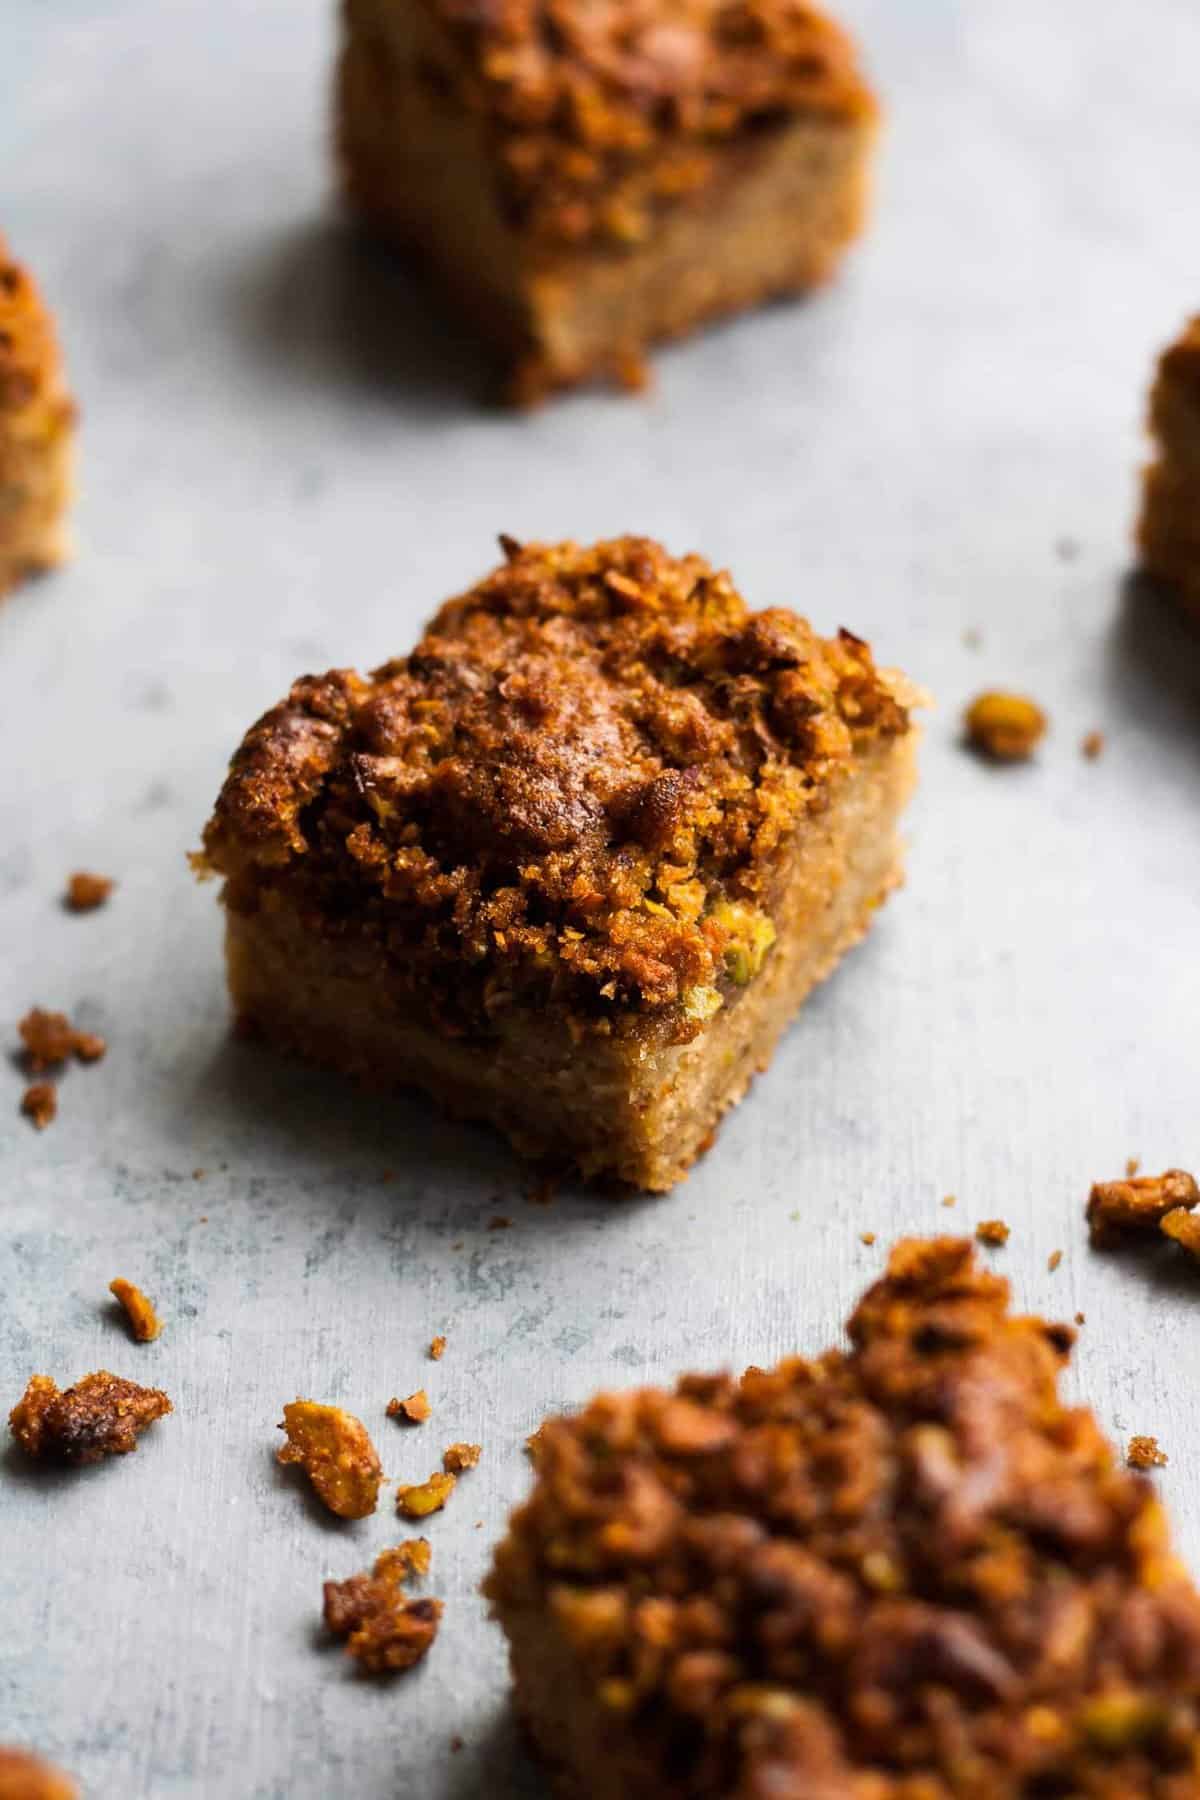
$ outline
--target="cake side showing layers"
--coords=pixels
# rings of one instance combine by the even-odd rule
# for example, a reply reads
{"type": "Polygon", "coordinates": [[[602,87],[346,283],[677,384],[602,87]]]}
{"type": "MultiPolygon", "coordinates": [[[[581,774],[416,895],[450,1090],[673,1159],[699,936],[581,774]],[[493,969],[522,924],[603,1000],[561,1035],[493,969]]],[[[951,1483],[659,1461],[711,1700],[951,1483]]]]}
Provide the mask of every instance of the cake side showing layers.
{"type": "Polygon", "coordinates": [[[510,1642],[517,1704],[562,1793],[579,1800],[800,1796],[810,1800],[1025,1800],[1034,1795],[1184,1800],[1200,1791],[1200,1598],[1171,1552],[1166,1524],[1149,1483],[1120,1469],[1090,1412],[1061,1404],[1056,1382],[1074,1335],[1069,1328],[1009,1314],[1007,1284],[978,1267],[966,1240],[902,1243],[849,1322],[852,1348],[742,1376],[685,1376],[675,1389],[600,1395],[577,1417],[547,1421],[536,1438],[535,1486],[499,1548],[485,1590],[510,1642]]]}
{"type": "Polygon", "coordinates": [[[25,577],[60,563],[70,548],[62,520],[70,498],[72,445],[75,410],[67,390],[52,319],[30,274],[13,260],[0,236],[0,597],[25,577]]]}
{"type": "Polygon", "coordinates": [[[588,548],[508,545],[505,565],[440,611],[411,655],[364,677],[345,671],[302,681],[243,740],[205,836],[206,863],[226,876],[231,987],[238,1010],[278,1042],[385,1086],[415,1080],[461,1111],[496,1122],[523,1148],[569,1153],[586,1169],[661,1188],[676,1179],[761,1065],[808,988],[828,972],[899,876],[896,821],[912,784],[914,743],[904,682],[876,669],[866,646],[848,634],[826,641],[790,611],[749,612],[730,581],[697,557],[672,558],[650,541],[630,538],[588,548]]]}
{"type": "Polygon", "coordinates": [[[1145,472],[1142,509],[1136,538],[1146,572],[1170,585],[1184,605],[1200,615],[1200,315],[1161,357],[1151,396],[1149,426],[1155,445],[1155,458],[1145,472]]]}
{"type": "Polygon", "coordinates": [[[844,32],[809,6],[766,0],[743,7],[698,0],[683,8],[614,1],[586,7],[517,1],[486,10],[445,1],[348,0],[337,86],[337,141],[346,193],[357,210],[384,233],[426,259],[451,295],[516,368],[515,397],[528,400],[553,387],[621,373],[646,345],[779,294],[799,291],[826,278],[862,224],[876,109],[844,32]]]}

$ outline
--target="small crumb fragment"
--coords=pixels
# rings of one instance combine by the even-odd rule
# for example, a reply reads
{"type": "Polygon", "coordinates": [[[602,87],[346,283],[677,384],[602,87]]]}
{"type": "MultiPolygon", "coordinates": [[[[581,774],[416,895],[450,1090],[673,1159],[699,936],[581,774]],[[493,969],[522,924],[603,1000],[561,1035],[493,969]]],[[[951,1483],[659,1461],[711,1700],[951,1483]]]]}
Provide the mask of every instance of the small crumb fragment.
{"type": "Polygon", "coordinates": [[[1023,761],[1029,759],[1047,729],[1047,716],[1033,701],[1023,696],[999,691],[989,691],[978,696],[966,711],[964,722],[967,741],[972,747],[994,760],[1004,762],[1023,761]]]}
{"type": "Polygon", "coordinates": [[[511,1217],[503,1215],[494,1215],[488,1220],[487,1229],[490,1233],[510,1229],[514,1223],[511,1217]]]}
{"type": "Polygon", "coordinates": [[[1075,1325],[1082,1326],[1086,1323],[1086,1316],[1082,1311],[1078,1311],[1074,1316],[1075,1325]]]}
{"type": "Polygon", "coordinates": [[[442,1461],[444,1470],[455,1474],[477,1467],[482,1453],[482,1445],[459,1442],[448,1447],[443,1453],[442,1461]]]}
{"type": "Polygon", "coordinates": [[[941,1201],[942,1206],[946,1208],[952,1208],[956,1206],[957,1202],[957,1197],[953,1194],[948,1194],[941,1201]]]}
{"type": "Polygon", "coordinates": [[[876,1234],[872,1231],[865,1231],[860,1234],[860,1241],[865,1245],[869,1247],[874,1245],[876,1241],[876,1234]]]}
{"type": "Polygon", "coordinates": [[[387,1403],[386,1412],[388,1417],[402,1419],[411,1424],[423,1423],[430,1417],[431,1409],[426,1391],[422,1389],[403,1399],[394,1397],[387,1403]]]}
{"type": "Polygon", "coordinates": [[[1128,1233],[1155,1230],[1167,1214],[1178,1208],[1190,1209],[1200,1203],[1200,1191],[1191,1173],[1173,1168],[1158,1176],[1131,1177],[1121,1181],[1094,1184],[1090,1191],[1087,1207],[1090,1241],[1094,1247],[1108,1247],[1123,1240],[1128,1233]]]}
{"type": "Polygon", "coordinates": [[[79,1800],[79,1790],[72,1780],[31,1753],[17,1748],[0,1746],[0,1800],[79,1800]]]}
{"type": "Polygon", "coordinates": [[[1169,1458],[1159,1447],[1156,1437],[1149,1435],[1138,1435],[1131,1438],[1127,1447],[1126,1458],[1129,1467],[1139,1470],[1144,1470],[1166,1466],[1169,1458]]]}
{"type": "Polygon", "coordinates": [[[456,1484],[456,1476],[448,1472],[434,1472],[425,1483],[398,1487],[396,1499],[397,1509],[406,1516],[415,1518],[426,1517],[444,1507],[456,1484]]]}
{"type": "Polygon", "coordinates": [[[24,1092],[21,1102],[21,1112],[30,1119],[37,1130],[44,1130],[57,1116],[57,1095],[53,1084],[43,1081],[31,1084],[24,1092]]]}
{"type": "Polygon", "coordinates": [[[1097,760],[1102,754],[1105,747],[1105,738],[1103,733],[1098,730],[1091,730],[1083,738],[1081,744],[1081,751],[1086,760],[1097,760]]]}
{"type": "Polygon", "coordinates": [[[35,1007],[19,1021],[18,1029],[24,1048],[26,1066],[34,1075],[61,1066],[72,1054],[85,1063],[99,1060],[105,1053],[107,1047],[104,1039],[95,1034],[76,1030],[66,1015],[35,1007]]]}
{"type": "Polygon", "coordinates": [[[67,909],[76,912],[85,912],[97,909],[104,904],[116,885],[112,879],[90,872],[78,871],[70,874],[64,899],[67,909]]]}
{"type": "Polygon", "coordinates": [[[141,1342],[151,1341],[159,1337],[162,1327],[161,1322],[152,1304],[143,1291],[123,1278],[115,1278],[110,1284],[110,1291],[124,1309],[134,1340],[141,1342]]]}
{"type": "Polygon", "coordinates": [[[1193,1213],[1184,1205],[1167,1213],[1160,1222],[1160,1230],[1194,1257],[1200,1259],[1200,1217],[1193,1213]]]}
{"type": "Polygon", "coordinates": [[[976,651],[982,647],[983,639],[981,631],[974,627],[970,627],[963,631],[963,643],[965,648],[976,651]]]}
{"type": "Polygon", "coordinates": [[[346,1638],[346,1652],[357,1660],[365,1674],[389,1674],[408,1669],[426,1654],[436,1635],[443,1609],[442,1601],[424,1598],[413,1600],[406,1595],[403,1584],[410,1574],[425,1575],[431,1561],[427,1540],[409,1540],[379,1555],[369,1575],[364,1572],[341,1582],[326,1581],[323,1590],[323,1618],[331,1635],[346,1638]]]}
{"type": "Polygon", "coordinates": [[[440,1360],[444,1354],[447,1341],[445,1336],[439,1335],[433,1338],[429,1346],[428,1354],[432,1360],[440,1360]]]}
{"type": "Polygon", "coordinates": [[[991,1247],[1003,1247],[1010,1237],[1010,1227],[1001,1219],[981,1221],[976,1227],[975,1234],[977,1241],[991,1247]]]}
{"type": "Polygon", "coordinates": [[[280,1464],[301,1464],[321,1500],[339,1517],[357,1519],[375,1511],[383,1471],[372,1441],[360,1420],[341,1408],[298,1399],[284,1407],[284,1418],[278,1428],[286,1432],[289,1441],[276,1454],[280,1464]]]}
{"type": "Polygon", "coordinates": [[[1049,1272],[1055,1272],[1060,1265],[1063,1257],[1063,1252],[1059,1249],[1055,1249],[1049,1256],[1047,1265],[1049,1272]]]}
{"type": "Polygon", "coordinates": [[[8,1416],[12,1435],[24,1451],[33,1458],[81,1465],[93,1463],[108,1455],[134,1452],[138,1436],[149,1424],[173,1410],[170,1401],[160,1389],[146,1388],[102,1370],[89,1374],[67,1390],[60,1390],[51,1377],[32,1375],[23,1396],[8,1416]]]}
{"type": "Polygon", "coordinates": [[[193,1168],[192,1175],[192,1180],[199,1181],[205,1179],[207,1171],[202,1167],[193,1168]]]}
{"type": "Polygon", "coordinates": [[[1137,1175],[1141,1167],[1140,1158],[1133,1156],[1127,1159],[1125,1167],[1125,1173],[1126,1177],[1133,1177],[1137,1175]]]}

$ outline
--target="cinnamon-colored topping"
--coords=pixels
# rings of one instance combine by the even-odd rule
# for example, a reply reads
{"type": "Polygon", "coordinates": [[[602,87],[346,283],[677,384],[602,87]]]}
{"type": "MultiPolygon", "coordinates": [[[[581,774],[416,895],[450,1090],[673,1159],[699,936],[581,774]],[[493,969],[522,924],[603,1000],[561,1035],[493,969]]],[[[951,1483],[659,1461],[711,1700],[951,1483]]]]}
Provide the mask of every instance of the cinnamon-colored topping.
{"type": "Polygon", "coordinates": [[[425,1390],[418,1390],[406,1398],[393,1398],[387,1405],[386,1412],[388,1417],[399,1418],[413,1424],[425,1422],[430,1417],[431,1407],[425,1390]]]}
{"type": "Polygon", "coordinates": [[[1160,1450],[1156,1437],[1147,1435],[1137,1435],[1130,1439],[1127,1447],[1126,1458],[1129,1467],[1138,1470],[1147,1470],[1168,1465],[1168,1456],[1160,1450]]]}
{"type": "Polygon", "coordinates": [[[111,1454],[127,1454],[137,1449],[137,1438],[149,1424],[172,1411],[171,1402],[160,1389],[143,1387],[103,1370],[90,1374],[63,1392],[49,1376],[32,1375],[24,1394],[10,1414],[10,1429],[15,1440],[32,1458],[87,1465],[111,1454]]]}
{"type": "Polygon", "coordinates": [[[628,538],[591,547],[505,544],[506,564],[438,614],[411,655],[364,677],[344,671],[304,680],[245,737],[204,837],[208,862],[227,876],[226,903],[237,910],[285,902],[329,935],[371,938],[389,964],[389,980],[425,993],[431,1016],[447,1034],[491,1031],[507,1007],[565,1002],[583,1030],[638,1033],[656,1018],[683,1042],[752,978],[771,948],[776,880],[796,829],[823,809],[863,752],[909,729],[908,713],[858,638],[819,639],[802,619],[782,609],[750,614],[729,579],[695,556],[673,559],[650,540],[628,538]]]}
{"type": "Polygon", "coordinates": [[[456,1476],[449,1472],[434,1472],[424,1484],[398,1485],[396,1499],[397,1509],[406,1516],[414,1518],[426,1517],[444,1507],[456,1484],[456,1476]]]}
{"type": "Polygon", "coordinates": [[[21,1112],[30,1118],[37,1130],[44,1130],[57,1116],[57,1097],[56,1090],[52,1083],[42,1081],[30,1085],[24,1092],[21,1102],[21,1112]]]}
{"type": "Polygon", "coordinates": [[[107,1047],[104,1039],[95,1034],[79,1031],[63,1013],[51,1012],[35,1007],[19,1022],[18,1029],[23,1045],[26,1065],[35,1074],[62,1065],[72,1055],[84,1062],[98,1061],[105,1053],[107,1047]]]}
{"type": "Polygon", "coordinates": [[[439,1335],[432,1338],[429,1348],[429,1355],[432,1360],[440,1360],[444,1354],[447,1342],[445,1336],[439,1335]]]}
{"type": "Polygon", "coordinates": [[[79,1800],[79,1790],[69,1778],[27,1751],[0,1746],[0,1800],[79,1800]]]}
{"type": "Polygon", "coordinates": [[[980,1222],[976,1227],[975,1236],[978,1241],[990,1247],[1001,1247],[1007,1243],[1011,1229],[1006,1222],[997,1219],[980,1222]]]}
{"type": "Polygon", "coordinates": [[[477,115],[491,150],[500,200],[512,225],[536,243],[555,248],[595,241],[616,249],[641,243],[661,211],[704,195],[728,159],[730,146],[772,133],[800,113],[855,121],[870,118],[875,109],[847,35],[814,7],[796,0],[597,0],[587,6],[564,0],[420,0],[442,38],[427,74],[443,102],[477,115]]]}
{"type": "Polygon", "coordinates": [[[364,1672],[372,1674],[396,1673],[412,1666],[427,1652],[435,1638],[443,1608],[440,1600],[407,1598],[403,1583],[409,1574],[426,1574],[430,1561],[429,1545],[424,1539],[408,1541],[379,1555],[370,1574],[364,1572],[341,1582],[327,1581],[324,1585],[323,1620],[332,1635],[346,1638],[346,1652],[356,1658],[364,1672]]]}
{"type": "Polygon", "coordinates": [[[1170,1212],[1178,1208],[1191,1209],[1200,1203],[1200,1189],[1191,1173],[1173,1168],[1158,1176],[1131,1177],[1120,1181],[1094,1184],[1089,1195],[1087,1217],[1093,1246],[1106,1247],[1119,1242],[1131,1232],[1154,1231],[1170,1212]]]}
{"type": "Polygon", "coordinates": [[[375,1510],[383,1471],[371,1439],[361,1421],[341,1408],[300,1399],[284,1406],[284,1418],[279,1428],[287,1433],[288,1442],[276,1453],[279,1463],[302,1465],[320,1499],[337,1515],[344,1518],[362,1518],[375,1510]]]}
{"type": "Polygon", "coordinates": [[[1015,694],[993,691],[979,695],[968,708],[964,720],[967,739],[971,746],[996,761],[1011,762],[1028,760],[1047,729],[1046,715],[1031,699],[1015,694]]]}
{"type": "Polygon", "coordinates": [[[140,1342],[152,1341],[160,1335],[162,1327],[161,1322],[152,1304],[142,1290],[122,1278],[115,1278],[110,1284],[110,1291],[124,1309],[133,1338],[140,1342]]]}
{"type": "Polygon", "coordinates": [[[445,1471],[456,1474],[477,1467],[483,1451],[481,1445],[459,1442],[448,1447],[443,1453],[443,1467],[445,1471]]]}
{"type": "Polygon", "coordinates": [[[70,876],[65,897],[65,902],[69,910],[79,912],[94,910],[105,903],[112,891],[115,884],[112,879],[92,873],[79,871],[70,876]]]}
{"type": "Polygon", "coordinates": [[[1200,1600],[1171,1551],[1165,1519],[1146,1481],[1121,1469],[1090,1412],[1061,1404],[1057,1380],[1075,1334],[1070,1328],[1008,1313],[1008,1284],[977,1265],[968,1241],[902,1242],[849,1321],[850,1348],[741,1377],[686,1375],[675,1389],[600,1395],[580,1414],[543,1424],[532,1497],[515,1515],[485,1588],[498,1616],[526,1641],[537,1628],[571,1707],[597,1709],[616,1765],[646,1770],[645,1792],[860,1800],[1031,1800],[1032,1795],[1171,1800],[1194,1792],[1200,1731],[1200,1600]]]}

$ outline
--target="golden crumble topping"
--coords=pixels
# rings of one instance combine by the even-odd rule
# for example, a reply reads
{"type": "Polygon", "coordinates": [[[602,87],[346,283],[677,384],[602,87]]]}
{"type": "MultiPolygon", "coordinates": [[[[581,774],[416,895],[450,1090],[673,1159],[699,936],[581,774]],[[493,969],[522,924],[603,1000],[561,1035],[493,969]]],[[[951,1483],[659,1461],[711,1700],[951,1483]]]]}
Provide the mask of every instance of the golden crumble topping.
{"type": "Polygon", "coordinates": [[[1090,1412],[1061,1403],[1057,1378],[1075,1336],[1071,1328],[1008,1312],[1008,1283],[978,1266],[969,1241],[902,1242],[849,1321],[850,1349],[732,1377],[686,1375],[675,1389],[599,1395],[581,1414],[542,1425],[532,1498],[516,1513],[486,1585],[495,1612],[521,1642],[544,1630],[546,1658],[564,1658],[564,1674],[607,1719],[626,1765],[648,1771],[643,1791],[733,1795],[803,1794],[877,1800],[1029,1800],[1032,1795],[1094,1800],[1186,1800],[1200,1778],[1200,1599],[1171,1550],[1165,1519],[1147,1481],[1122,1469],[1090,1412]]]}
{"type": "Polygon", "coordinates": [[[673,558],[647,539],[627,538],[590,547],[505,544],[506,564],[438,612],[413,652],[365,677],[346,670],[304,679],[245,736],[204,837],[206,863],[227,876],[226,903],[241,911],[287,903],[318,930],[375,941],[399,985],[420,987],[432,1017],[448,1035],[487,1031],[507,1006],[564,1003],[587,1029],[636,1033],[654,1018],[684,1040],[756,973],[771,949],[776,881],[798,825],[821,810],[864,750],[909,728],[907,709],[862,642],[847,632],[825,641],[790,610],[749,612],[730,579],[697,556],[673,558]]]}
{"type": "Polygon", "coordinates": [[[64,897],[67,909],[76,912],[86,912],[95,910],[105,904],[116,885],[112,878],[85,871],[76,871],[70,875],[64,897]]]}
{"type": "Polygon", "coordinates": [[[124,1278],[115,1278],[110,1283],[110,1291],[123,1309],[134,1341],[144,1342],[153,1341],[161,1334],[162,1324],[152,1303],[141,1289],[124,1278]]]}
{"type": "Polygon", "coordinates": [[[1126,1239],[1130,1234],[1156,1230],[1166,1217],[1178,1209],[1189,1211],[1200,1203],[1200,1189],[1191,1173],[1181,1169],[1171,1169],[1158,1176],[1129,1176],[1123,1180],[1096,1183],[1091,1187],[1087,1207],[1090,1241],[1095,1247],[1107,1247],[1126,1239]]]}
{"type": "Polygon", "coordinates": [[[355,1520],[375,1511],[383,1470],[372,1440],[360,1420],[341,1408],[301,1399],[284,1406],[284,1418],[279,1427],[287,1436],[287,1442],[277,1453],[277,1461],[283,1465],[298,1464],[304,1469],[321,1501],[338,1516],[355,1520]]]}
{"type": "Polygon", "coordinates": [[[346,1639],[346,1652],[356,1659],[365,1674],[390,1674],[409,1668],[426,1654],[436,1635],[444,1605],[438,1599],[409,1599],[403,1586],[410,1574],[425,1575],[430,1565],[430,1547],[426,1539],[407,1540],[378,1556],[370,1574],[363,1572],[341,1582],[326,1581],[323,1592],[323,1617],[330,1634],[346,1639]]]}
{"type": "Polygon", "coordinates": [[[10,1429],[15,1440],[29,1456],[39,1459],[89,1465],[111,1454],[126,1454],[136,1450],[138,1436],[151,1423],[172,1411],[171,1402],[161,1390],[144,1387],[103,1370],[89,1374],[64,1392],[49,1376],[32,1375],[23,1396],[10,1413],[10,1429]]]}

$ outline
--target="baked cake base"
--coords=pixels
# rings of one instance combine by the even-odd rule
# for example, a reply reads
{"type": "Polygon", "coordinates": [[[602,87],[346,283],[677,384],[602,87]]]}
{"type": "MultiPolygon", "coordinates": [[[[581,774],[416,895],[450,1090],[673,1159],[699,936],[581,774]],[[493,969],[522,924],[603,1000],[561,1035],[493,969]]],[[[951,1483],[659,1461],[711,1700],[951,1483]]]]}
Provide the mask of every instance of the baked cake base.
{"type": "Polygon", "coordinates": [[[315,935],[268,889],[256,912],[227,911],[228,982],[236,1014],[269,1041],[383,1090],[416,1086],[458,1116],[491,1122],[525,1155],[570,1158],[587,1176],[609,1175],[640,1189],[665,1192],[679,1180],[709,1143],[725,1111],[742,1097],[754,1074],[767,1066],[778,1039],[807,994],[867,930],[875,910],[902,878],[897,820],[915,782],[915,731],[868,753],[823,813],[808,821],[783,875],[773,918],[778,938],[759,971],[688,1044],[573,1035],[554,1013],[508,1014],[488,1040],[441,1037],[414,1010],[414,1001],[386,971],[373,945],[315,935]]]}

